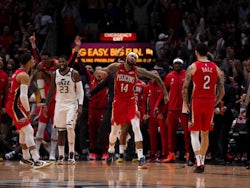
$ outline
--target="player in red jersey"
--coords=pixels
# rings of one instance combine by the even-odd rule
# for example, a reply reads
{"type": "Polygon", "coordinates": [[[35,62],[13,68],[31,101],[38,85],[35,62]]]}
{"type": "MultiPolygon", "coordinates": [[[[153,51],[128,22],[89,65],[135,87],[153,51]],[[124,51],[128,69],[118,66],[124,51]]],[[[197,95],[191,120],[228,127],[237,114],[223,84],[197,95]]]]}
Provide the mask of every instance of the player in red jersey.
{"type": "MultiPolygon", "coordinates": [[[[148,162],[155,162],[159,160],[158,151],[159,146],[158,137],[159,136],[158,131],[160,127],[161,145],[161,154],[163,155],[167,154],[167,146],[166,142],[167,136],[167,131],[165,123],[165,118],[163,113],[159,113],[159,114],[155,115],[154,112],[154,108],[156,104],[158,98],[162,93],[162,97],[163,99],[163,95],[161,87],[158,85],[154,79],[151,79],[144,88],[143,92],[142,101],[142,118],[144,122],[147,121],[148,123],[148,130],[150,145],[150,156],[148,160],[148,162]]],[[[159,74],[157,70],[151,70],[152,73],[158,76],[159,76],[159,74]]],[[[160,112],[162,112],[163,108],[162,106],[161,108],[160,112]]]]}
{"type": "Polygon", "coordinates": [[[182,90],[183,102],[182,113],[190,113],[188,98],[189,98],[188,92],[191,81],[193,82],[193,89],[191,99],[192,113],[192,119],[189,125],[189,129],[191,132],[191,143],[196,157],[196,161],[197,165],[194,171],[196,173],[204,173],[204,168],[205,156],[208,148],[209,140],[209,131],[213,130],[213,123],[214,109],[216,105],[220,103],[225,93],[224,86],[224,77],[222,72],[217,66],[214,62],[209,61],[207,57],[208,48],[205,44],[199,43],[196,48],[195,53],[197,60],[189,66],[187,70],[185,79],[182,90]],[[199,137],[202,137],[200,142],[199,137]]]}
{"type": "Polygon", "coordinates": [[[185,78],[186,72],[183,68],[183,64],[184,64],[183,60],[179,58],[175,58],[173,61],[173,71],[172,71],[166,75],[164,82],[166,88],[168,89],[169,93],[168,113],[167,114],[167,130],[168,148],[169,152],[168,156],[164,159],[161,161],[166,163],[173,162],[176,160],[175,152],[176,146],[176,133],[178,129],[179,120],[180,121],[184,135],[184,143],[186,151],[186,156],[188,160],[189,155],[190,135],[190,134],[188,130],[188,116],[185,114],[181,113],[182,111],[182,91],[183,83],[185,78]]]}
{"type": "Polygon", "coordinates": [[[147,168],[145,156],[143,154],[142,135],[140,129],[140,116],[136,102],[134,91],[134,88],[137,80],[137,76],[143,76],[151,79],[155,79],[162,89],[164,93],[164,98],[166,103],[168,100],[168,94],[163,82],[160,77],[155,75],[143,68],[135,66],[138,56],[135,52],[130,52],[127,56],[124,63],[113,63],[103,69],[107,72],[115,71],[114,82],[114,98],[112,108],[112,125],[111,132],[109,136],[109,144],[108,155],[106,159],[107,165],[110,165],[115,151],[115,143],[122,129],[127,127],[123,125],[131,125],[134,133],[137,153],[139,161],[138,162],[138,168],[147,168]]]}
{"type": "MultiPolygon", "coordinates": [[[[36,135],[36,146],[39,151],[43,139],[44,131],[49,122],[53,123],[54,112],[55,106],[55,91],[49,106],[48,104],[48,109],[46,114],[43,113],[44,109],[44,105],[45,99],[48,93],[49,87],[50,87],[51,77],[54,71],[57,69],[58,65],[58,60],[54,58],[51,58],[50,54],[46,52],[43,52],[40,57],[38,50],[36,46],[36,40],[35,35],[33,35],[29,38],[31,43],[33,54],[37,63],[37,71],[35,75],[37,80],[37,86],[40,92],[40,94],[41,100],[39,104],[41,105],[39,116],[39,120],[38,127],[36,135]]],[[[58,134],[56,129],[52,127],[51,130],[51,146],[49,159],[53,161],[55,161],[56,150],[57,144],[58,134]]]]}
{"type": "Polygon", "coordinates": [[[30,165],[35,167],[33,168],[39,168],[51,165],[53,163],[48,163],[43,161],[39,161],[40,157],[34,141],[34,131],[31,125],[30,118],[30,107],[28,97],[28,87],[30,80],[28,73],[34,66],[34,59],[32,55],[28,53],[24,53],[26,54],[21,55],[19,60],[20,60],[21,67],[15,71],[12,77],[11,88],[10,93],[6,107],[6,111],[13,120],[17,130],[19,130],[19,135],[20,133],[19,139],[20,145],[22,148],[23,158],[19,163],[24,164],[30,165]],[[30,160],[31,156],[33,160],[30,160]]]}

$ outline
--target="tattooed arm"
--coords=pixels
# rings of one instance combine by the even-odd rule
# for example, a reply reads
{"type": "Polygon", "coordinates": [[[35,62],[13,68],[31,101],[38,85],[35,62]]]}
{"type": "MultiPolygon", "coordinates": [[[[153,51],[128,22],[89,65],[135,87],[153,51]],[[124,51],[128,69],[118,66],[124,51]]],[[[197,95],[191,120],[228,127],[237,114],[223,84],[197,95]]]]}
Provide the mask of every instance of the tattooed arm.
{"type": "Polygon", "coordinates": [[[196,69],[196,66],[193,64],[191,64],[188,68],[186,72],[186,76],[183,84],[182,93],[183,102],[182,113],[190,113],[189,96],[189,87],[191,83],[192,79],[192,77],[196,69]]]}

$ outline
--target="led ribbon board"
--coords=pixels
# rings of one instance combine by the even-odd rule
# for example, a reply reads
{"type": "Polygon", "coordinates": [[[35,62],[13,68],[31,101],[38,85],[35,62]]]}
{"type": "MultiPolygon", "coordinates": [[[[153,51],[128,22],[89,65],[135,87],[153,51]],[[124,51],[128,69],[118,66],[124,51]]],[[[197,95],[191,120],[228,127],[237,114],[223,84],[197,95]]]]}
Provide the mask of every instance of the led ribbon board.
{"type": "MultiPolygon", "coordinates": [[[[87,63],[113,63],[116,56],[119,48],[124,47],[124,50],[120,53],[120,57],[125,58],[128,53],[133,51],[134,52],[138,54],[139,58],[137,61],[139,63],[150,63],[154,61],[153,52],[152,48],[151,47],[152,44],[148,43],[123,43],[125,42],[119,43],[115,43],[111,42],[113,43],[82,43],[80,49],[79,54],[82,61],[82,62],[87,63]]],[[[72,48],[73,52],[74,50],[74,45],[72,48]]]]}

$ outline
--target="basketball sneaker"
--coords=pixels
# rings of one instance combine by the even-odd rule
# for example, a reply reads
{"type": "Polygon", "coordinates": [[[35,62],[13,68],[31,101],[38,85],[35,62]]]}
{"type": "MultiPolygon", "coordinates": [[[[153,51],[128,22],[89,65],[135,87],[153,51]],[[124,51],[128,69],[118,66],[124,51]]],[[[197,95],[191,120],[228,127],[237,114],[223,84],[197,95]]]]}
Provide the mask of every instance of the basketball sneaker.
{"type": "Polygon", "coordinates": [[[148,168],[146,162],[145,156],[143,156],[143,158],[142,156],[138,162],[138,168],[141,169],[147,169],[148,168]]]}
{"type": "Polygon", "coordinates": [[[63,156],[61,155],[60,155],[57,161],[57,165],[64,165],[65,164],[65,160],[63,156]]]}
{"type": "Polygon", "coordinates": [[[204,171],[204,165],[199,165],[201,166],[197,166],[194,170],[193,172],[196,173],[203,173],[204,171]]]}
{"type": "Polygon", "coordinates": [[[49,159],[51,161],[56,161],[55,155],[50,154],[49,159]]]}
{"type": "Polygon", "coordinates": [[[112,162],[114,155],[114,153],[107,152],[106,164],[109,166],[112,162]]]}
{"type": "Polygon", "coordinates": [[[19,162],[21,165],[32,166],[30,167],[34,166],[34,161],[32,159],[28,159],[28,160],[22,158],[19,162]]]}
{"type": "Polygon", "coordinates": [[[107,158],[107,153],[103,153],[101,159],[104,160],[107,158]]]}
{"type": "Polygon", "coordinates": [[[161,160],[162,163],[168,163],[175,162],[176,158],[175,154],[171,152],[170,152],[167,157],[167,158],[161,160]]]}
{"type": "Polygon", "coordinates": [[[37,160],[39,161],[35,161],[34,164],[33,168],[36,169],[38,169],[50,166],[54,163],[50,161],[49,162],[45,161],[37,160]]]}
{"type": "Polygon", "coordinates": [[[74,153],[72,152],[70,152],[68,160],[68,164],[71,165],[75,165],[74,153]]]}
{"type": "Polygon", "coordinates": [[[117,160],[117,163],[123,163],[123,158],[119,157],[117,160]]]}
{"type": "Polygon", "coordinates": [[[132,163],[137,163],[138,162],[138,158],[136,157],[135,156],[132,160],[132,163]]]}

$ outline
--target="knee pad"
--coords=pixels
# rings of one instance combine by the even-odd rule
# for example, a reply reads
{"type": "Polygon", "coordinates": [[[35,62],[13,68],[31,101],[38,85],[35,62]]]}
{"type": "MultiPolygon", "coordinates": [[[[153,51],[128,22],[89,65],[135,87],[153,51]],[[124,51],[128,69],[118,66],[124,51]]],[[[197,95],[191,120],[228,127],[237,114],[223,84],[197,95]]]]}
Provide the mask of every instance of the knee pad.
{"type": "Polygon", "coordinates": [[[137,118],[131,120],[132,127],[134,134],[134,138],[135,142],[142,141],[143,141],[143,140],[140,128],[140,120],[137,118]]]}
{"type": "Polygon", "coordinates": [[[63,130],[59,129],[58,132],[58,145],[60,146],[64,146],[66,142],[66,131],[64,128],[63,130]]]}
{"type": "Polygon", "coordinates": [[[190,134],[191,138],[191,142],[194,152],[199,151],[200,151],[200,144],[199,135],[199,131],[191,131],[191,136],[190,134]]]}

